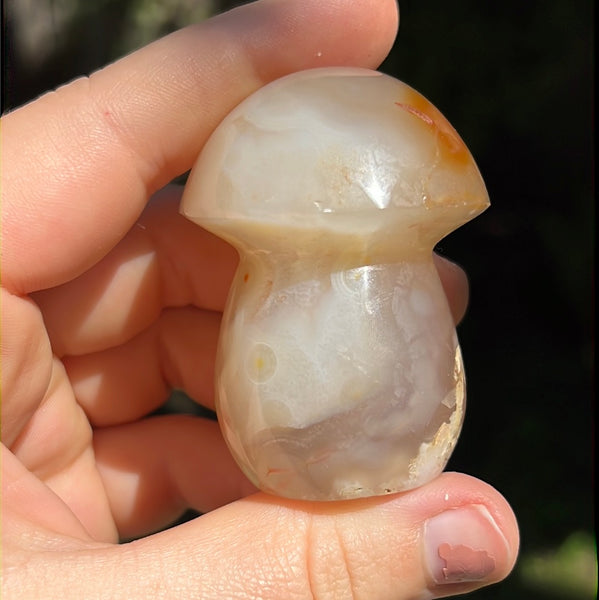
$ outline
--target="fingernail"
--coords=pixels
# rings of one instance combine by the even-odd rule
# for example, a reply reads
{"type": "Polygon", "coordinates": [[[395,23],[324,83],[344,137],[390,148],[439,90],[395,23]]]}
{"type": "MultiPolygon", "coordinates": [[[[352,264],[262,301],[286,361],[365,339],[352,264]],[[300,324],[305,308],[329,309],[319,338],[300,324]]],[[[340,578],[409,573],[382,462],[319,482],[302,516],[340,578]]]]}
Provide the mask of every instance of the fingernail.
{"type": "Polygon", "coordinates": [[[503,562],[509,550],[507,541],[486,507],[481,505],[469,505],[469,506],[448,510],[429,519],[424,526],[424,545],[425,559],[431,579],[437,584],[486,581],[496,569],[498,562],[503,562]]]}

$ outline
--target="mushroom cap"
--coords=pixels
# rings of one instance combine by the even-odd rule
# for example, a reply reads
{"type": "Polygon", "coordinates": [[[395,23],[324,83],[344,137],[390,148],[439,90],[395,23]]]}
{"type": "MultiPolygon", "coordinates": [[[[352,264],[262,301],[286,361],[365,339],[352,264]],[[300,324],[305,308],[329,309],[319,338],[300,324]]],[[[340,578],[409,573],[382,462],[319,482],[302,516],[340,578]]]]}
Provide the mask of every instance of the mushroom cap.
{"type": "Polygon", "coordinates": [[[185,216],[220,235],[234,241],[240,229],[254,226],[260,237],[273,228],[309,229],[341,234],[372,234],[417,228],[431,244],[488,208],[489,199],[482,177],[467,147],[443,115],[417,91],[399,80],[375,71],[353,68],[339,67],[315,69],[294,73],[268,84],[243,101],[221,122],[205,145],[189,177],[181,207],[185,216]]]}

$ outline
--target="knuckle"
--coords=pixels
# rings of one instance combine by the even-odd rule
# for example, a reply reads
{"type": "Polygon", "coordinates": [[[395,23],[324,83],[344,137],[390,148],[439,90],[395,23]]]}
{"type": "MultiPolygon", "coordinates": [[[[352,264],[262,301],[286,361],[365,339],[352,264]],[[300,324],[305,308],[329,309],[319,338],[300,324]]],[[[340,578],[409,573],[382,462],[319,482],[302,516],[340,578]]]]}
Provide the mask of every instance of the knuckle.
{"type": "Polygon", "coordinates": [[[307,553],[306,574],[311,597],[317,600],[355,600],[371,596],[373,587],[366,584],[369,580],[368,552],[363,552],[362,544],[355,531],[347,531],[335,520],[313,516],[307,531],[307,553]]]}

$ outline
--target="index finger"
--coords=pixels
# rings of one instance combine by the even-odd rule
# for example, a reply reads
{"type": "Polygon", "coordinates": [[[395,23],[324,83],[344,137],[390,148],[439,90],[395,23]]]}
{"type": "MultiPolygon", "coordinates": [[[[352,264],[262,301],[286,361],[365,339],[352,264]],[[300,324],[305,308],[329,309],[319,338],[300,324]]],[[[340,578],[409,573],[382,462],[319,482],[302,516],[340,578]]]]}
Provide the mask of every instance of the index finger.
{"type": "Polygon", "coordinates": [[[179,174],[189,169],[208,135],[229,110],[261,85],[284,74],[310,67],[336,65],[377,66],[391,47],[397,26],[397,12],[394,0],[340,0],[332,3],[319,0],[263,0],[177,32],[150,45],[87,78],[80,79],[12,113],[3,118],[3,284],[18,294],[50,287],[72,279],[104,256],[136,221],[149,195],[179,174]]]}

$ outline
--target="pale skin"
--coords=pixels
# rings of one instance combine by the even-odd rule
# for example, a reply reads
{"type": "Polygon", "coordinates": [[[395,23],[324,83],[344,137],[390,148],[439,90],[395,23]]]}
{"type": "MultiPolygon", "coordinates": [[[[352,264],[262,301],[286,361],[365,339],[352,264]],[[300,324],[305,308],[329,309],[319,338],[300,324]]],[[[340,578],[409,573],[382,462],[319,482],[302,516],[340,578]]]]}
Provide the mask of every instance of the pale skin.
{"type": "MultiPolygon", "coordinates": [[[[44,96],[2,118],[2,504],[3,598],[319,598],[428,598],[458,594],[501,580],[511,571],[518,551],[518,531],[513,513],[501,494],[480,480],[448,472],[420,489],[396,495],[350,502],[322,504],[283,500],[255,491],[231,459],[215,422],[179,415],[147,419],[175,387],[183,389],[198,402],[213,409],[212,370],[220,316],[237,259],[233,249],[177,214],[181,190],[166,183],[190,168],[213,128],[239,101],[270,80],[299,69],[342,64],[376,69],[393,43],[398,20],[393,0],[264,0],[163,38],[101,71],[44,96]],[[507,544],[494,551],[495,570],[477,582],[434,584],[423,560],[422,523],[443,511],[472,505],[485,506],[507,544]],[[188,506],[207,514],[193,521],[154,534],[173,521],[188,506]],[[142,538],[118,545],[119,539],[142,538]]],[[[456,322],[463,316],[467,301],[467,278],[457,266],[437,258],[438,267],[456,322]]]]}

